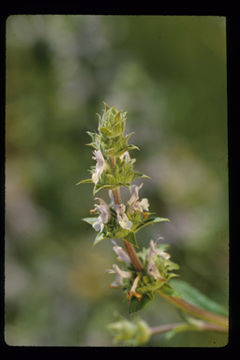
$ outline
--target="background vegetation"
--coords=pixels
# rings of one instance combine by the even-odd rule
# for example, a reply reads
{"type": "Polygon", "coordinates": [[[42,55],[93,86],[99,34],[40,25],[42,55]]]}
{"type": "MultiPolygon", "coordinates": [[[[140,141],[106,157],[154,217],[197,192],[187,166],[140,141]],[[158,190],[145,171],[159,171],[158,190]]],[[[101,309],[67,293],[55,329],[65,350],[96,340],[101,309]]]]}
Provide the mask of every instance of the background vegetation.
{"type": "MultiPolygon", "coordinates": [[[[154,225],[138,233],[138,240],[141,245],[161,235],[169,245],[173,260],[180,264],[181,277],[213,299],[226,306],[228,302],[228,204],[226,50],[225,18],[201,16],[127,16],[14,15],[7,19],[7,34],[6,171],[5,340],[10,345],[69,346],[112,346],[111,336],[105,326],[114,320],[115,312],[128,317],[126,301],[120,291],[108,288],[112,277],[104,272],[115,260],[111,242],[104,241],[92,249],[96,232],[80,219],[86,217],[93,206],[92,186],[87,184],[77,187],[74,183],[88,176],[87,169],[94,164],[89,147],[84,145],[90,141],[85,131],[95,131],[97,124],[96,112],[101,112],[104,101],[128,112],[128,132],[135,131],[132,142],[141,148],[141,152],[135,151],[136,169],[151,176],[151,180],[145,180],[141,196],[150,198],[151,210],[161,216],[170,218],[171,222],[154,225]]],[[[227,341],[226,335],[210,333],[182,333],[167,342],[162,335],[153,337],[147,346],[224,346],[227,341]]],[[[162,299],[157,298],[140,315],[152,326],[178,321],[180,317],[177,311],[162,299]]]]}

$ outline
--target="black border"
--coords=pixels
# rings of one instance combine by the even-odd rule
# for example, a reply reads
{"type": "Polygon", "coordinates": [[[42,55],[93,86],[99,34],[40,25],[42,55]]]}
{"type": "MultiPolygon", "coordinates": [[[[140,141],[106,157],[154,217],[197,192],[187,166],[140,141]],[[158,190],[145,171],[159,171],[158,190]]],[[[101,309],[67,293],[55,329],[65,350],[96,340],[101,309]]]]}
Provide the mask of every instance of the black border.
{"type": "MultiPolygon", "coordinates": [[[[185,352],[189,353],[196,352],[204,353],[207,351],[212,355],[216,353],[224,354],[232,351],[237,344],[234,327],[237,322],[237,312],[234,313],[234,301],[238,301],[238,293],[233,297],[233,293],[236,287],[232,284],[235,273],[233,264],[238,254],[236,250],[234,250],[235,244],[233,239],[234,235],[234,228],[236,217],[233,211],[237,205],[236,193],[233,190],[237,173],[236,166],[234,170],[234,155],[237,151],[237,145],[234,141],[234,137],[237,133],[234,129],[234,115],[237,103],[233,99],[235,93],[233,87],[234,79],[238,85],[237,66],[237,54],[239,40],[237,36],[238,32],[238,18],[223,7],[217,10],[213,9],[192,11],[182,6],[180,11],[174,11],[174,9],[150,10],[142,10],[137,6],[138,10],[121,10],[120,6],[115,4],[106,8],[97,9],[94,5],[88,7],[83,5],[66,6],[59,4],[54,7],[48,3],[42,6],[42,2],[32,8],[23,2],[19,7],[9,4],[6,11],[0,11],[0,31],[1,35],[0,52],[0,79],[5,79],[6,65],[5,66],[6,46],[6,23],[8,16],[18,14],[42,14],[46,15],[57,14],[102,15],[179,15],[216,16],[226,16],[227,53],[227,82],[228,104],[228,158],[229,180],[229,221],[230,241],[229,245],[230,255],[230,271],[229,278],[230,282],[229,303],[230,317],[229,342],[226,346],[218,348],[192,347],[183,347],[179,348],[167,347],[141,347],[137,348],[121,347],[64,347],[16,346],[11,346],[6,344],[4,340],[4,263],[5,259],[4,255],[5,249],[4,239],[5,231],[5,135],[5,122],[1,120],[1,135],[2,139],[1,143],[2,147],[1,156],[1,198],[2,202],[1,211],[1,225],[2,235],[0,245],[1,267],[0,328],[1,333],[0,342],[0,353],[9,353],[12,355],[19,351],[23,355],[29,353],[32,355],[37,353],[41,354],[46,351],[50,354],[60,351],[61,354],[66,354],[66,350],[71,354],[83,353],[92,354],[105,354],[116,350],[119,355],[127,353],[132,354],[143,355],[152,352],[159,354],[170,354],[176,352],[182,355],[185,352]]],[[[5,81],[1,81],[0,95],[1,105],[1,119],[5,120],[5,102],[6,98],[5,89],[5,81]]],[[[236,280],[235,284],[240,281],[236,280]]]]}

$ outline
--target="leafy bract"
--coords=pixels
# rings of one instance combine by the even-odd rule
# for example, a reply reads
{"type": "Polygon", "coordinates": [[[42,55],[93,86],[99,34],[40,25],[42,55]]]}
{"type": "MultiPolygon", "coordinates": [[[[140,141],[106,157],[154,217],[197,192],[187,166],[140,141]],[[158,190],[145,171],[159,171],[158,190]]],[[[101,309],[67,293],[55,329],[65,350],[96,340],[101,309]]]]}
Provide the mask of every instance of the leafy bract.
{"type": "Polygon", "coordinates": [[[152,217],[147,219],[146,219],[142,221],[142,223],[137,226],[134,230],[134,232],[136,232],[143,228],[143,227],[154,224],[154,223],[163,222],[167,222],[171,221],[167,218],[159,217],[152,217]]]}
{"type": "Polygon", "coordinates": [[[85,179],[80,181],[77,183],[75,184],[78,185],[86,183],[93,183],[92,179],[88,178],[90,179],[85,179]]]}

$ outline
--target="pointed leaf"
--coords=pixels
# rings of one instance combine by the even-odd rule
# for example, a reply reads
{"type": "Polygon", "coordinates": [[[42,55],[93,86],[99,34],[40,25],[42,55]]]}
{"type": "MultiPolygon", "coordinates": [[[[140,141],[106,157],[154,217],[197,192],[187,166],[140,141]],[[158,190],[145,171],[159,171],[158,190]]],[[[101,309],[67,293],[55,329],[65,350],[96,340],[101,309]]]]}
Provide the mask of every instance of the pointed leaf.
{"type": "Polygon", "coordinates": [[[155,218],[149,218],[143,221],[141,224],[137,226],[134,232],[136,233],[138,231],[144,227],[155,223],[162,222],[167,222],[171,221],[167,218],[157,217],[153,217],[155,218]]]}
{"type": "Polygon", "coordinates": [[[85,145],[88,146],[92,146],[94,149],[98,150],[98,148],[94,142],[92,142],[85,145]]]}
{"type": "Polygon", "coordinates": [[[107,235],[101,232],[96,236],[94,243],[93,242],[93,246],[94,246],[103,240],[107,238],[106,236],[107,235]]]}
{"type": "Polygon", "coordinates": [[[115,186],[117,185],[113,185],[105,184],[107,185],[103,185],[97,186],[95,185],[93,192],[94,195],[96,195],[99,191],[103,189],[107,189],[111,190],[117,187],[115,186]]]}
{"type": "Polygon", "coordinates": [[[105,107],[105,111],[108,111],[110,108],[110,106],[104,102],[103,103],[105,107]]]}
{"type": "Polygon", "coordinates": [[[133,180],[140,177],[142,178],[146,178],[151,179],[149,176],[144,174],[140,172],[134,172],[133,180]]]}
{"type": "Polygon", "coordinates": [[[93,179],[86,179],[81,181],[80,181],[77,183],[75,184],[77,185],[85,183],[93,183],[92,180],[93,179]]]}
{"type": "Polygon", "coordinates": [[[136,133],[132,132],[127,135],[126,136],[126,140],[128,141],[131,137],[131,136],[136,133]]]}
{"type": "Polygon", "coordinates": [[[94,132],[87,131],[87,133],[91,138],[93,142],[95,142],[98,136],[98,134],[94,132]]]}
{"type": "Polygon", "coordinates": [[[95,222],[96,222],[97,218],[98,217],[89,217],[87,218],[83,218],[82,221],[86,222],[91,225],[95,222]]]}
{"type": "Polygon", "coordinates": [[[135,150],[139,150],[140,152],[140,148],[138,146],[131,144],[127,146],[127,151],[135,150]]]}
{"type": "Polygon", "coordinates": [[[208,297],[201,293],[200,291],[184,281],[179,279],[175,279],[170,281],[170,284],[174,291],[176,291],[181,297],[181,298],[190,303],[193,305],[197,306],[220,315],[226,316],[227,312],[225,308],[221,305],[208,298],[208,297]]]}
{"type": "Polygon", "coordinates": [[[106,136],[110,136],[111,134],[111,133],[108,129],[104,127],[100,127],[100,129],[99,129],[101,133],[105,135],[106,136]]]}

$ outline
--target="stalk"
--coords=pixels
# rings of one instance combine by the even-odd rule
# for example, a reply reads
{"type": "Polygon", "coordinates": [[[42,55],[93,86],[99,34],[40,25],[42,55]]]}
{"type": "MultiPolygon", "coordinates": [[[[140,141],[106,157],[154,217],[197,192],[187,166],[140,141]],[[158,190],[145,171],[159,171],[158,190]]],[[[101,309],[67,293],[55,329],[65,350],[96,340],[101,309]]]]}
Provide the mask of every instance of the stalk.
{"type": "Polygon", "coordinates": [[[174,296],[167,295],[160,290],[156,291],[169,302],[178,308],[190,314],[191,315],[206,321],[210,323],[214,324],[223,328],[227,331],[228,329],[228,320],[227,318],[213,313],[201,308],[197,307],[196,306],[191,304],[180,298],[172,297],[174,296]]]}
{"type": "MultiPolygon", "coordinates": [[[[127,252],[130,258],[133,265],[137,271],[143,271],[143,266],[135,251],[134,247],[130,243],[123,239],[122,240],[123,242],[127,252]]],[[[121,203],[120,189],[118,188],[117,188],[113,190],[112,189],[114,201],[116,205],[120,205],[121,203]]],[[[110,163],[112,167],[115,165],[115,157],[111,156],[113,157],[110,157],[110,163]]]]}
{"type": "Polygon", "coordinates": [[[168,324],[149,328],[151,336],[168,332],[168,331],[175,330],[180,332],[185,331],[212,331],[223,332],[227,332],[227,330],[225,327],[213,324],[206,323],[201,321],[199,321],[196,325],[194,324],[183,322],[168,324]]]}

